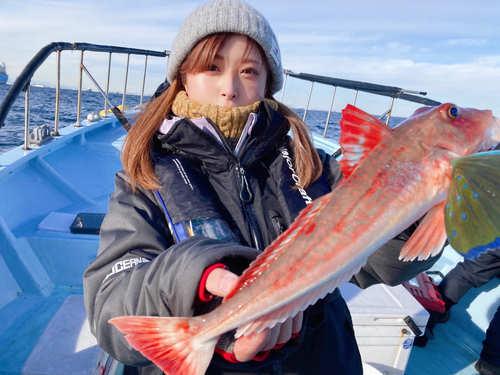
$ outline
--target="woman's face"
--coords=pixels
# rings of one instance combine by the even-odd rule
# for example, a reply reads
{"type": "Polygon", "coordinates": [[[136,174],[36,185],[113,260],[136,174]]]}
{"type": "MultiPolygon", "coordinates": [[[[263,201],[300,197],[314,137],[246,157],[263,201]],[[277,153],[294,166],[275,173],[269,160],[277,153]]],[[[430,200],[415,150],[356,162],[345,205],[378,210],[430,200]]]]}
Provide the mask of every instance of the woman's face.
{"type": "Polygon", "coordinates": [[[254,46],[247,51],[247,37],[242,35],[232,35],[222,45],[217,53],[212,65],[208,70],[193,74],[187,73],[184,85],[187,94],[190,99],[203,103],[227,107],[247,106],[265,97],[267,77],[267,72],[259,50],[254,46]]]}

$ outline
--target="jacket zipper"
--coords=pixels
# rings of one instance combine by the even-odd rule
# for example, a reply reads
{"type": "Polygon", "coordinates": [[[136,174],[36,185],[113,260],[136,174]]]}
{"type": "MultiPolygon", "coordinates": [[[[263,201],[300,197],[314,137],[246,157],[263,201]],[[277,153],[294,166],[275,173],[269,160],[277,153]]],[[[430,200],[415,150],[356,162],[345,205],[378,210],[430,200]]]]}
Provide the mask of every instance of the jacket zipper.
{"type": "Polygon", "coordinates": [[[253,207],[251,203],[253,200],[253,195],[246,177],[244,168],[238,163],[237,167],[235,169],[236,173],[240,186],[240,199],[243,203],[243,207],[249,224],[254,247],[259,250],[263,250],[265,246],[264,246],[260,230],[256,216],[253,207]]]}
{"type": "Polygon", "coordinates": [[[217,132],[226,152],[234,162],[236,175],[240,189],[240,199],[249,224],[254,247],[259,250],[263,250],[264,248],[262,237],[256,216],[252,205],[250,204],[253,200],[253,195],[250,186],[246,177],[246,173],[238,158],[233,154],[230,147],[225,138],[218,128],[209,119],[208,121],[217,132]]]}
{"type": "Polygon", "coordinates": [[[244,168],[242,168],[239,164],[236,168],[236,173],[240,181],[240,198],[243,203],[248,204],[252,202],[253,198],[253,194],[247,181],[244,168]]]}

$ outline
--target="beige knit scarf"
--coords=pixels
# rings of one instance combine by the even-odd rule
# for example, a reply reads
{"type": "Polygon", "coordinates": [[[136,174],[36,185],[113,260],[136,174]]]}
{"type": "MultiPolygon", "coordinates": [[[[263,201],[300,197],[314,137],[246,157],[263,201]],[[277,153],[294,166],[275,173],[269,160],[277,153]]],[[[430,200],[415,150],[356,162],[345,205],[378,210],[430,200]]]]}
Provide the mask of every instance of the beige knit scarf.
{"type": "MultiPolygon", "coordinates": [[[[186,117],[189,119],[204,117],[212,121],[220,130],[227,139],[239,139],[248,119],[250,113],[257,113],[261,99],[250,105],[241,107],[223,107],[216,105],[202,103],[189,99],[185,91],[180,91],[174,100],[172,107],[172,112],[178,117],[186,117]]],[[[264,98],[270,107],[277,111],[278,107],[277,102],[264,98]]]]}

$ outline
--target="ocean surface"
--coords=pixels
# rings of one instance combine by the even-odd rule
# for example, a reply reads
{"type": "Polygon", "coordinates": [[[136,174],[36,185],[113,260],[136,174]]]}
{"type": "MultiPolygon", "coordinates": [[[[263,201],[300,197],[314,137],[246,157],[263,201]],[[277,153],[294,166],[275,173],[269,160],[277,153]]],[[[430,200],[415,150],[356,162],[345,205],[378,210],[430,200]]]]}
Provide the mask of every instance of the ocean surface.
{"type": "MultiPolygon", "coordinates": [[[[45,124],[53,131],[54,125],[56,90],[50,87],[30,86],[30,131],[34,128],[45,124]]],[[[23,92],[17,99],[5,121],[4,127],[0,128],[0,154],[24,143],[25,103],[25,97],[23,92]]],[[[77,102],[78,94],[77,90],[67,89],[61,89],[59,124],[60,128],[74,124],[77,116],[77,102]]],[[[92,112],[99,112],[104,109],[104,100],[100,92],[82,91],[82,104],[81,119],[85,120],[88,114],[92,112]]],[[[306,122],[313,133],[323,136],[328,115],[328,111],[314,110],[309,109],[307,113],[306,122]]],[[[340,112],[331,112],[326,137],[338,142],[340,135],[340,128],[339,121],[341,116],[340,112]]],[[[126,94],[125,107],[132,108],[140,103],[140,95],[126,94]]],[[[109,93],[110,101],[115,105],[122,105],[122,93],[109,93]]],[[[1,84],[0,89],[0,102],[3,100],[11,86],[1,84]]],[[[391,117],[389,125],[393,127],[400,123],[405,118],[391,117]]],[[[304,109],[293,109],[302,118],[304,113],[304,109]]],[[[143,104],[150,98],[146,95],[143,99],[143,104]]]]}

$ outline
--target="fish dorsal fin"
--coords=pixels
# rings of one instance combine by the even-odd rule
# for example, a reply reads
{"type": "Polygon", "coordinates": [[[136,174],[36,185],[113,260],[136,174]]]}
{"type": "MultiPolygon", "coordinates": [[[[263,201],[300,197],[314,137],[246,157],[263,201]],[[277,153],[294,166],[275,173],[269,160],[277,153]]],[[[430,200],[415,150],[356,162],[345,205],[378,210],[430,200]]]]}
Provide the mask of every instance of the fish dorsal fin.
{"type": "Polygon", "coordinates": [[[500,151],[490,151],[451,160],[452,170],[452,179],[445,207],[445,224],[448,237],[451,246],[466,257],[473,258],[480,253],[500,246],[500,200],[498,194],[500,183],[500,151]]]}
{"type": "Polygon", "coordinates": [[[341,132],[340,139],[340,144],[343,156],[340,162],[340,166],[345,178],[349,177],[353,171],[380,142],[392,133],[392,129],[383,122],[371,115],[351,105],[347,105],[342,112],[342,117],[340,121],[341,132]]]}

